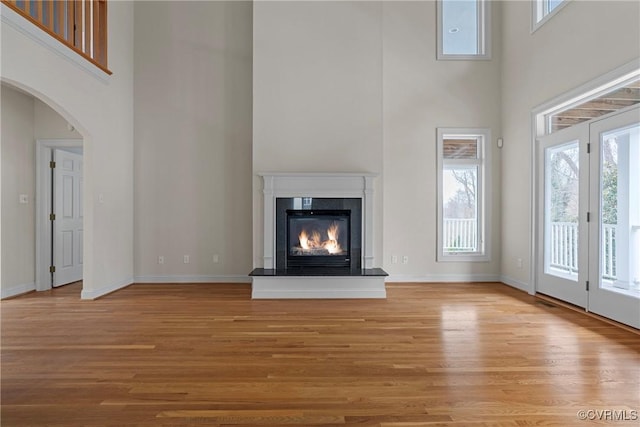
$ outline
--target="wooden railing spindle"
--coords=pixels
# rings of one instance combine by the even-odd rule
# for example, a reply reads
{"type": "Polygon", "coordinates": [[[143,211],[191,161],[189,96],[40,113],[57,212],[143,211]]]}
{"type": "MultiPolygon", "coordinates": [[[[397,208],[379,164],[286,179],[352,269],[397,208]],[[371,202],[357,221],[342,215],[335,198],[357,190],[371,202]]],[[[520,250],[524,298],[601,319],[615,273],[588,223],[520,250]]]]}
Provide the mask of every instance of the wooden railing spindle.
{"type": "Polygon", "coordinates": [[[65,39],[68,45],[73,46],[74,42],[74,21],[75,13],[74,2],[70,1],[65,2],[66,6],[66,26],[65,39]]]}
{"type": "Polygon", "coordinates": [[[54,1],[45,1],[47,2],[43,2],[43,7],[46,6],[46,11],[48,27],[51,31],[55,32],[54,15],[54,9],[56,5],[54,1]]]}
{"type": "Polygon", "coordinates": [[[55,2],[56,18],[56,25],[57,29],[56,34],[63,38],[65,38],[65,2],[57,1],[59,2],[55,2]]]}
{"type": "Polygon", "coordinates": [[[107,67],[107,0],[24,0],[19,3],[15,0],[0,0],[4,4],[21,15],[30,22],[37,26],[81,55],[107,73],[111,74],[107,67]]]}
{"type": "Polygon", "coordinates": [[[84,13],[84,22],[83,29],[84,41],[81,49],[89,56],[91,56],[91,50],[90,46],[91,40],[91,4],[90,0],[82,1],[83,5],[84,13]]]}

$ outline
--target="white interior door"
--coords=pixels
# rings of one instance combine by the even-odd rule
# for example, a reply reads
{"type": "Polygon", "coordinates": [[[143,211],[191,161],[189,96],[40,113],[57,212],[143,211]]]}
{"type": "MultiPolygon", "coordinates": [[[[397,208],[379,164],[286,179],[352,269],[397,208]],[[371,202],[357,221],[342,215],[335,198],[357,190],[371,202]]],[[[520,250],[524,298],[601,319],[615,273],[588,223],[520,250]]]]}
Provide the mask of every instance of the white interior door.
{"type": "Polygon", "coordinates": [[[83,183],[83,159],[82,155],[57,149],[53,153],[55,165],[53,172],[53,212],[54,216],[53,225],[53,263],[54,269],[52,286],[58,286],[82,280],[83,248],[83,209],[82,205],[83,183]]]}
{"type": "Polygon", "coordinates": [[[581,307],[587,307],[587,294],[588,232],[586,216],[588,185],[588,167],[587,146],[589,134],[588,124],[581,124],[546,136],[538,141],[539,189],[538,211],[537,262],[537,292],[554,297],[581,307]]]}
{"type": "Polygon", "coordinates": [[[640,108],[591,123],[591,156],[590,209],[592,220],[590,224],[590,247],[594,248],[591,252],[589,266],[590,287],[588,307],[590,311],[640,329],[640,108]]]}

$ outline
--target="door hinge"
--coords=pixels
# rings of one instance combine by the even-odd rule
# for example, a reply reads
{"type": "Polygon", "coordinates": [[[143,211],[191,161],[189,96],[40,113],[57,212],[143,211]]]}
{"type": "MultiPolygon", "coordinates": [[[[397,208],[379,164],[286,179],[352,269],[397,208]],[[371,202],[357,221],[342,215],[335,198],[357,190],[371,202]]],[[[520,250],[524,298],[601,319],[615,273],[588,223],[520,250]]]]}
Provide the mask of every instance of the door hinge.
{"type": "Polygon", "coordinates": [[[50,161],[49,165],[51,169],[54,169],[56,166],[56,162],[54,161],[50,161]]]}
{"type": "Polygon", "coordinates": [[[55,266],[50,266],[49,271],[51,273],[55,273],[56,269],[55,266]]]}
{"type": "Polygon", "coordinates": [[[587,143],[587,154],[590,154],[591,150],[591,143],[587,143]]]}
{"type": "Polygon", "coordinates": [[[587,219],[586,217],[587,222],[590,222],[590,212],[587,212],[587,219]]]}
{"type": "Polygon", "coordinates": [[[586,281],[586,291],[589,291],[589,281],[586,281]]]}
{"type": "Polygon", "coordinates": [[[54,213],[51,213],[50,216],[50,221],[55,221],[56,217],[54,213]]]}

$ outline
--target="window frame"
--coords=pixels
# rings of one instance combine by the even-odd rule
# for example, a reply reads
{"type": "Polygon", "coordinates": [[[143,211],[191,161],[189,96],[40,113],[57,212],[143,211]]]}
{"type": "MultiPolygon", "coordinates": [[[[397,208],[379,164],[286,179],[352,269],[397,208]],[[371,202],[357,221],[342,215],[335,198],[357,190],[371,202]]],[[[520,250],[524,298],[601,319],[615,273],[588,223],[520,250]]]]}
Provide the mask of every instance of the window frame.
{"type": "Polygon", "coordinates": [[[491,262],[491,212],[492,200],[491,167],[491,130],[487,128],[437,128],[437,177],[436,181],[437,205],[437,239],[436,262],[491,262]],[[477,193],[476,197],[477,209],[477,235],[479,251],[475,252],[444,252],[444,227],[443,173],[448,167],[457,165],[462,166],[477,166],[477,193]],[[445,159],[443,154],[444,140],[451,138],[475,138],[478,142],[478,159],[445,159]]]}
{"type": "Polygon", "coordinates": [[[491,1],[487,0],[476,0],[478,7],[478,31],[477,35],[478,49],[478,54],[450,54],[444,53],[444,40],[443,11],[442,2],[447,0],[436,0],[436,13],[437,21],[436,25],[437,31],[437,51],[436,60],[491,60],[491,34],[492,30],[491,19],[491,1]]]}
{"type": "Polygon", "coordinates": [[[569,3],[572,0],[561,0],[563,1],[551,11],[548,10],[548,2],[551,0],[531,0],[531,33],[535,32],[547,22],[569,3]]]}

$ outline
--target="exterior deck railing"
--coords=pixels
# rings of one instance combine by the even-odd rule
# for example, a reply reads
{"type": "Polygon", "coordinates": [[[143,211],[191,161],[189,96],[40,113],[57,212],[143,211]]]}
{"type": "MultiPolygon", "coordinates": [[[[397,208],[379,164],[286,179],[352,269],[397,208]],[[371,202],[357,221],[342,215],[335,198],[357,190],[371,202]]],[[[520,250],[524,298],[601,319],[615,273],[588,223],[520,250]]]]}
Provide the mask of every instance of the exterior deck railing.
{"type": "MultiPolygon", "coordinates": [[[[552,222],[550,233],[550,267],[563,270],[569,273],[577,273],[578,269],[578,224],[569,222],[552,222]]],[[[601,273],[603,278],[611,280],[616,280],[616,260],[615,247],[616,225],[610,224],[603,224],[602,243],[602,260],[601,273]]]]}
{"type": "MultiPolygon", "coordinates": [[[[578,273],[578,224],[569,222],[552,222],[550,233],[550,250],[549,259],[550,267],[562,270],[568,273],[578,273]]],[[[473,219],[458,219],[444,218],[443,223],[444,250],[448,252],[469,252],[477,250],[477,221],[473,219]]],[[[604,223],[602,239],[602,263],[601,272],[603,279],[616,280],[616,240],[616,225],[604,223]]]]}
{"type": "Polygon", "coordinates": [[[445,252],[471,252],[479,250],[478,249],[477,219],[461,219],[443,218],[443,232],[444,248],[445,252]]]}

